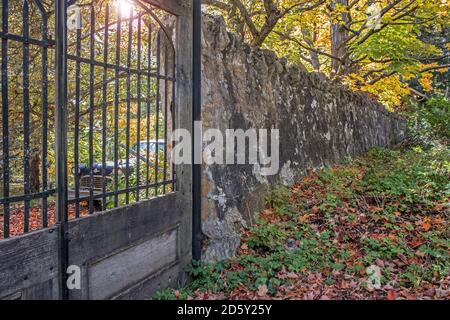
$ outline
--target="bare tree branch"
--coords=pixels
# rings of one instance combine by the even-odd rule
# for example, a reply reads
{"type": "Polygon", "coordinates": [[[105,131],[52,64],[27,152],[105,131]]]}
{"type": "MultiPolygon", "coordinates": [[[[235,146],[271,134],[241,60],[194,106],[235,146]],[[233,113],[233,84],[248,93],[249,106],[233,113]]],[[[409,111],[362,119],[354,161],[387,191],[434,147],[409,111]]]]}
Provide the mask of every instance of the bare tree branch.
{"type": "Polygon", "coordinates": [[[392,76],[398,72],[396,71],[392,71],[388,73],[384,73],[377,77],[369,81],[368,84],[372,85],[380,81],[381,80],[389,77],[392,76]]]}
{"type": "Polygon", "coordinates": [[[422,73],[430,71],[437,70],[441,69],[450,68],[450,64],[444,64],[442,65],[429,67],[425,68],[420,71],[422,73]]]}
{"type": "Polygon", "coordinates": [[[323,55],[336,60],[341,61],[341,59],[328,53],[312,47],[308,47],[310,46],[304,44],[300,41],[290,36],[277,31],[274,31],[275,33],[281,37],[291,41],[297,44],[301,47],[309,51],[311,51],[321,55],[323,55]]]}
{"type": "Polygon", "coordinates": [[[202,0],[202,4],[204,4],[216,7],[216,8],[227,11],[231,9],[231,6],[227,3],[221,1],[215,0],[202,0]]]}

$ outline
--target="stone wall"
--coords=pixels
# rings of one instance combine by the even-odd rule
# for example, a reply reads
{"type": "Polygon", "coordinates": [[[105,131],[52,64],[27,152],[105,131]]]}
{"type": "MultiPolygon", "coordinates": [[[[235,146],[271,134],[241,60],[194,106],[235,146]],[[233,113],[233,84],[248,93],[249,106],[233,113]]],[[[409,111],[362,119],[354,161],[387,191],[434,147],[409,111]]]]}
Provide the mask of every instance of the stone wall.
{"type": "Polygon", "coordinates": [[[203,26],[203,53],[202,112],[203,130],[210,128],[228,129],[275,128],[280,129],[280,170],[278,176],[262,177],[252,165],[203,165],[202,194],[202,226],[205,237],[203,259],[209,261],[226,259],[234,254],[239,244],[242,230],[254,223],[257,214],[264,205],[264,198],[270,186],[280,183],[290,185],[308,170],[338,163],[346,157],[364,154],[372,146],[388,146],[399,141],[403,135],[404,121],[395,115],[386,111],[382,105],[365,96],[328,81],[323,75],[310,73],[296,65],[290,65],[283,59],[278,59],[273,52],[252,48],[227,31],[222,18],[205,16],[203,26]]]}

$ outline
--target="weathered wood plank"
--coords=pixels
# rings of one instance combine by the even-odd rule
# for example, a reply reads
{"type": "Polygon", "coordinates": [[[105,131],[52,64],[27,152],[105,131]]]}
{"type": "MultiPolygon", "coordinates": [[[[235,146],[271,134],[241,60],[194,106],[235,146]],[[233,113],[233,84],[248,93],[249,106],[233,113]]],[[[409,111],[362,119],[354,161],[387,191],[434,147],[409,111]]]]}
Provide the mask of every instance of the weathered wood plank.
{"type": "Polygon", "coordinates": [[[152,298],[152,297],[155,292],[168,287],[176,288],[178,285],[187,283],[187,278],[183,271],[185,264],[178,263],[169,268],[165,268],[161,270],[157,273],[151,277],[146,279],[131,287],[127,290],[116,296],[112,299],[119,300],[143,300],[152,298]]]}
{"type": "MultiPolygon", "coordinates": [[[[176,88],[175,113],[176,128],[181,128],[186,129],[193,134],[192,129],[192,65],[193,61],[192,48],[193,42],[192,37],[193,33],[192,20],[193,18],[191,5],[193,0],[187,0],[182,3],[184,14],[177,18],[176,35],[176,60],[177,64],[176,75],[176,88]]],[[[183,260],[180,264],[185,265],[190,261],[192,248],[192,166],[189,164],[176,165],[177,188],[179,195],[178,200],[183,211],[182,216],[182,222],[180,225],[180,255],[183,260]]]]}
{"type": "Polygon", "coordinates": [[[58,278],[53,278],[46,282],[40,283],[26,289],[22,293],[21,300],[54,300],[59,299],[59,295],[60,279],[58,278]]]}
{"type": "Polygon", "coordinates": [[[59,239],[57,226],[51,228],[42,230],[21,236],[0,241],[0,297],[7,296],[42,283],[47,282],[52,279],[58,278],[59,260],[59,239]]]}
{"type": "MultiPolygon", "coordinates": [[[[72,299],[89,299],[89,265],[131,247],[141,243],[174,228],[187,223],[183,219],[183,210],[180,206],[178,193],[172,193],[167,195],[121,208],[75,220],[69,223],[69,264],[80,266],[82,274],[81,290],[73,290],[69,293],[72,299]]],[[[129,286],[133,285],[136,279],[130,279],[129,286]]],[[[181,255],[177,245],[177,258],[181,255]]],[[[184,228],[180,227],[180,231],[186,232],[184,228]]],[[[151,268],[150,264],[145,267],[151,268]]]]}
{"type": "Polygon", "coordinates": [[[109,298],[142,280],[147,278],[161,269],[169,266],[177,261],[177,246],[178,228],[173,230],[135,246],[106,258],[94,264],[88,268],[89,284],[89,298],[96,300],[109,298]]]}
{"type": "MultiPolygon", "coordinates": [[[[69,222],[69,265],[77,265],[81,267],[82,277],[82,290],[72,290],[69,295],[71,299],[106,298],[118,293],[115,298],[149,297],[156,290],[174,283],[191,256],[191,212],[192,208],[191,189],[191,165],[176,166],[177,182],[177,192],[158,198],[69,222]],[[123,275],[115,281],[109,281],[118,275],[123,275]]],[[[59,297],[59,279],[60,273],[59,249],[60,243],[58,226],[0,242],[0,297],[15,299],[55,299],[59,297]]],[[[191,107],[192,22],[190,0],[144,0],[177,16],[177,42],[176,123],[176,127],[191,129],[192,113],[191,107]]]]}
{"type": "Polygon", "coordinates": [[[178,206],[176,192],[171,194],[125,207],[111,210],[104,213],[97,214],[69,222],[69,237],[70,241],[69,245],[70,259],[71,264],[81,265],[89,261],[98,260],[109,255],[113,252],[130,246],[141,241],[170,228],[180,223],[180,209],[178,206]]]}

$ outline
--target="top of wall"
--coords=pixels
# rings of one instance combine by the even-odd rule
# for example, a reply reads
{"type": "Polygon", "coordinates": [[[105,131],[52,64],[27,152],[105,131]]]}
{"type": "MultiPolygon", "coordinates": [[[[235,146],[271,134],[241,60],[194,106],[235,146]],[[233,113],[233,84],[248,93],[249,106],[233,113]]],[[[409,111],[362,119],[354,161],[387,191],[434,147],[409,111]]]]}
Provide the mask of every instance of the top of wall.
{"type": "Polygon", "coordinates": [[[228,31],[223,17],[207,14],[203,14],[202,46],[207,50],[203,50],[203,57],[208,59],[208,54],[215,52],[219,52],[224,56],[229,58],[233,55],[245,54],[247,57],[247,61],[256,66],[261,65],[265,65],[274,66],[273,70],[283,77],[287,77],[293,86],[300,84],[338,97],[342,101],[348,101],[356,104],[369,106],[380,112],[395,118],[402,118],[398,115],[390,112],[380,103],[372,99],[365,92],[356,92],[350,89],[343,84],[331,81],[324,74],[315,72],[308,72],[304,66],[289,63],[286,58],[278,58],[274,52],[270,50],[259,48],[254,48],[240,38],[238,35],[228,31]]]}

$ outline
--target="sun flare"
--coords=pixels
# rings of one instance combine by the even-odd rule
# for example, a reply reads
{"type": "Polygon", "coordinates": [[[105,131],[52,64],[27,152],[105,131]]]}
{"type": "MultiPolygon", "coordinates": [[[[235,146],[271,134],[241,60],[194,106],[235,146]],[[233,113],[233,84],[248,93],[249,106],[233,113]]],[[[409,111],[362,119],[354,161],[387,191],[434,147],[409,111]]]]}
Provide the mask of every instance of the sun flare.
{"type": "Polygon", "coordinates": [[[131,14],[134,9],[134,7],[132,3],[131,3],[127,0],[118,0],[116,4],[119,12],[121,16],[126,17],[127,17],[131,14]]]}

